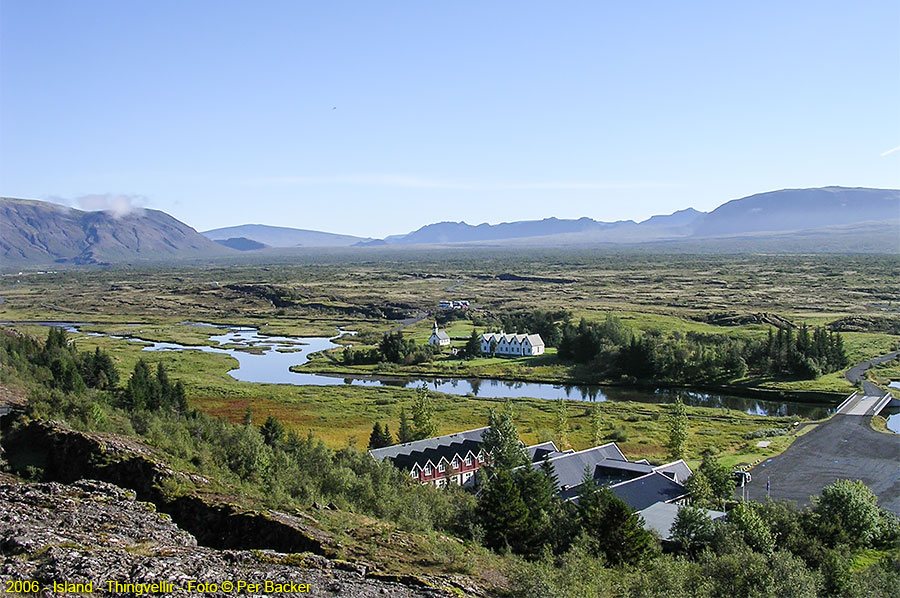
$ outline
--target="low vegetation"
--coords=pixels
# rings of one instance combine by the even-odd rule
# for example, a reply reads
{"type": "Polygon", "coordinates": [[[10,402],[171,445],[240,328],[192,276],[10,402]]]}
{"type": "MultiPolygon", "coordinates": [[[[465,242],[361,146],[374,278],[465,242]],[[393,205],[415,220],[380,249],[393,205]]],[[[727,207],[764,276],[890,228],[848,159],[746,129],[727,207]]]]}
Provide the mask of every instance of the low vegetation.
{"type": "MultiPolygon", "coordinates": [[[[847,480],[834,483],[807,509],[784,503],[738,504],[731,498],[730,471],[784,451],[793,439],[793,417],[761,417],[730,410],[616,401],[593,403],[520,399],[509,402],[402,388],[304,387],[240,383],[225,374],[236,364],[229,356],[198,352],[146,353],[136,344],[109,337],[70,336],[21,323],[0,333],[0,384],[28,395],[27,418],[63,420],[76,429],[139,437],[175,468],[211,480],[207,491],[238,496],[256,504],[311,511],[343,546],[343,558],[364,560],[401,575],[418,571],[467,576],[491,594],[519,597],[754,596],[894,596],[900,583],[897,519],[881,511],[866,488],[847,480]],[[628,457],[657,462],[684,455],[696,472],[688,483],[694,506],[729,510],[728,522],[711,521],[699,507],[682,509],[671,542],[660,542],[639,526],[639,518],[603,489],[589,488],[577,507],[556,500],[547,472],[498,467],[482,480],[482,494],[414,485],[407,475],[357,449],[470,428],[487,423],[528,443],[549,440],[578,449],[615,439],[628,457]]],[[[462,250],[436,253],[396,251],[362,263],[337,252],[296,255],[289,264],[132,272],[121,270],[15,274],[0,276],[0,319],[88,321],[88,330],[189,344],[210,344],[208,329],[183,324],[196,321],[252,326],[268,334],[332,337],[337,327],[358,331],[348,351],[317,356],[306,368],[339,373],[423,374],[569,382],[573,380],[730,385],[788,393],[805,391],[847,394],[853,387],[843,379],[842,368],[899,347],[895,256],[630,256],[592,251],[517,252],[462,250]],[[548,344],[547,354],[533,359],[487,358],[467,349],[474,331],[539,332],[548,344]],[[438,354],[425,345],[433,324],[431,316],[402,327],[401,319],[432,313],[449,334],[458,355],[438,354]],[[468,298],[473,309],[434,312],[439,299],[468,298]]],[[[870,373],[882,384],[897,370],[895,362],[870,373]]],[[[166,489],[174,493],[195,491],[186,484],[166,489]]],[[[39,479],[40,470],[16,470],[39,479]]]]}
{"type": "MultiPolygon", "coordinates": [[[[309,508],[316,503],[330,503],[340,510],[386,522],[418,538],[416,546],[427,546],[429,534],[439,532],[459,539],[459,553],[435,565],[440,570],[461,572],[483,578],[486,572],[473,570],[474,564],[489,567],[509,580],[493,588],[515,596],[626,596],[681,592],[693,596],[891,596],[900,581],[900,525],[896,517],[878,508],[870,491],[858,482],[841,481],[830,485],[809,509],[799,509],[786,503],[736,503],[731,499],[730,470],[708,452],[688,484],[696,505],[725,506],[730,510],[728,522],[710,521],[702,510],[687,507],[679,513],[671,543],[663,544],[643,528],[641,519],[607,489],[585,483],[577,506],[561,501],[553,491],[556,482],[545,468],[517,467],[525,462],[511,405],[489,414],[486,443],[497,459],[481,476],[482,491],[477,497],[457,487],[438,489],[413,483],[406,474],[350,446],[335,451],[313,436],[289,431],[273,416],[258,425],[251,410],[240,423],[230,423],[162,399],[178,386],[160,366],[155,374],[139,360],[121,387],[104,389],[81,386],[60,389],[44,359],[47,343],[6,333],[2,336],[3,382],[13,379],[31,388],[27,417],[64,419],[77,428],[139,436],[184,470],[204,474],[224,491],[237,492],[275,508],[309,508]],[[157,393],[161,400],[134,401],[134,392],[157,393]]],[[[436,415],[427,391],[418,391],[411,427],[418,436],[434,433],[436,415]]],[[[681,442],[678,421],[687,419],[682,407],[673,409],[668,442],[675,451],[681,442]]],[[[81,352],[64,343],[75,362],[99,351],[81,352]]],[[[51,345],[59,344],[59,332],[50,332],[51,345]]],[[[408,557],[397,568],[413,566],[408,557]]],[[[40,472],[32,469],[24,474],[40,477],[40,472]]],[[[323,519],[342,521],[336,513],[323,519]]],[[[168,488],[172,492],[191,491],[187,488],[168,488]]]]}

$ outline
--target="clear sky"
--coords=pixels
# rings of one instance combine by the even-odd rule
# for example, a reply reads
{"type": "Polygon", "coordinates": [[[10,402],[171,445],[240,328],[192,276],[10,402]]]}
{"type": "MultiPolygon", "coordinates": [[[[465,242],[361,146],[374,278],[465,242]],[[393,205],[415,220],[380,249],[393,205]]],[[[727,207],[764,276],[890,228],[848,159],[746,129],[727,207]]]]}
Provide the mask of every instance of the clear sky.
{"type": "Polygon", "coordinates": [[[131,196],[137,204],[164,210],[200,230],[244,223],[260,223],[379,237],[438,221],[495,222],[548,217],[637,220],[691,206],[706,211],[730,199],[779,188],[834,185],[900,187],[900,131],[900,2],[889,1],[661,2],[492,2],[121,1],[1,0],[0,5],[0,194],[97,206],[81,197],[109,193],[113,204],[131,196]]]}

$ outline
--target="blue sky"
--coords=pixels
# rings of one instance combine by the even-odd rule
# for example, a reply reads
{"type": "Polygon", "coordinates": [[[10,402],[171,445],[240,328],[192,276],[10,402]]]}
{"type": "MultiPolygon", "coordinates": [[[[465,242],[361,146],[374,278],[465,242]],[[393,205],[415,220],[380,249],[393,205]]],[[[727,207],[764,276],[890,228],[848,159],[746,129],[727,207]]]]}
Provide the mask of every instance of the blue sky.
{"type": "Polygon", "coordinates": [[[438,221],[495,222],[548,217],[637,220],[691,206],[706,211],[730,199],[779,188],[833,185],[900,187],[900,149],[900,103],[900,5],[896,2],[468,2],[82,1],[2,0],[0,7],[0,194],[90,205],[79,197],[107,194],[169,212],[199,230],[245,223],[260,223],[379,237],[438,221]]]}

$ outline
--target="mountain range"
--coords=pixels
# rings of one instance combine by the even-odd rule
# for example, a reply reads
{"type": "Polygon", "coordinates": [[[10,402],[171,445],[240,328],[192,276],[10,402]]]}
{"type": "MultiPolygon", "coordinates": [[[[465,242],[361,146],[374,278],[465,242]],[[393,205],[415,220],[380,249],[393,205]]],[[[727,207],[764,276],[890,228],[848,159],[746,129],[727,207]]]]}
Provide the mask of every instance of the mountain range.
{"type": "Polygon", "coordinates": [[[775,234],[846,226],[864,222],[888,222],[900,220],[900,190],[833,187],[773,191],[730,201],[707,213],[688,208],[669,215],[658,215],[641,222],[632,221],[602,222],[587,218],[575,220],[548,219],[472,226],[463,222],[445,222],[430,224],[408,234],[391,236],[379,241],[364,242],[360,245],[414,245],[460,243],[563,245],[576,245],[606,243],[634,243],[727,237],[741,235],[775,234]]]}
{"type": "Polygon", "coordinates": [[[335,247],[348,246],[372,240],[365,238],[310,230],[254,224],[248,224],[210,230],[201,233],[206,237],[217,242],[223,242],[231,240],[246,239],[257,242],[269,247],[335,247]]]}
{"type": "Polygon", "coordinates": [[[423,246],[500,247],[628,246],[635,249],[652,247],[660,250],[812,252],[818,251],[897,252],[900,229],[900,190],[834,187],[772,191],[730,201],[707,213],[690,208],[640,221],[601,222],[590,218],[525,221],[472,225],[462,222],[441,222],[427,225],[409,233],[376,239],[299,229],[250,224],[199,232],[161,211],[145,209],[120,217],[109,212],[86,212],[42,201],[0,198],[0,253],[3,267],[52,264],[99,264],[220,258],[251,254],[263,256],[299,248],[346,248],[357,251],[378,247],[414,248],[423,246]]]}
{"type": "Polygon", "coordinates": [[[0,198],[0,260],[3,266],[14,266],[56,264],[99,265],[113,263],[216,257],[232,252],[200,234],[190,227],[162,211],[147,209],[135,210],[125,215],[116,215],[107,211],[84,211],[48,202],[6,198],[0,198]]]}

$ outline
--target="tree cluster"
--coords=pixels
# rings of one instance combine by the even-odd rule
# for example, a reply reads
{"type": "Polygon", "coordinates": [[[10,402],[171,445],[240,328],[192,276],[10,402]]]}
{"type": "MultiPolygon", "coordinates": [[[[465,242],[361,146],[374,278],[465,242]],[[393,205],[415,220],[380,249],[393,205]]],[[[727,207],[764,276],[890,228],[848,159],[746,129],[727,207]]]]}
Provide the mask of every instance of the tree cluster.
{"type": "Polygon", "coordinates": [[[28,371],[30,375],[46,383],[49,387],[66,392],[81,392],[88,388],[101,390],[114,389],[119,381],[119,375],[114,362],[110,355],[98,348],[91,352],[83,352],[78,350],[74,342],[70,342],[64,329],[54,326],[49,328],[47,338],[42,345],[32,338],[24,335],[4,334],[0,356],[12,365],[16,365],[28,371]]]}
{"type": "Polygon", "coordinates": [[[825,327],[816,327],[811,333],[804,324],[796,333],[790,328],[784,330],[779,328],[775,334],[769,329],[764,356],[769,373],[774,375],[793,376],[803,378],[814,378],[823,374],[841,370],[850,363],[844,347],[841,334],[837,332],[829,332],[825,327]]]}
{"type": "Polygon", "coordinates": [[[488,429],[483,436],[483,448],[492,455],[491,463],[483,469],[476,515],[485,533],[485,545],[496,550],[508,550],[533,558],[547,549],[558,555],[570,549],[575,539],[590,553],[611,563],[637,563],[655,553],[659,549],[653,536],[644,530],[639,516],[607,488],[597,488],[591,476],[586,474],[577,506],[562,499],[558,493],[558,482],[550,465],[546,462],[539,467],[532,466],[520,440],[509,407],[499,414],[491,410],[488,429]]]}
{"type": "Polygon", "coordinates": [[[563,328],[571,318],[572,314],[566,310],[536,310],[529,312],[525,311],[506,314],[499,317],[502,329],[510,333],[539,334],[547,347],[557,347],[561,341],[563,328]]]}
{"type": "Polygon", "coordinates": [[[384,361],[406,365],[422,363],[433,359],[435,354],[435,348],[430,344],[419,345],[412,339],[405,339],[401,332],[384,335],[379,345],[379,350],[384,361]]]}
{"type": "Polygon", "coordinates": [[[390,446],[394,444],[394,439],[387,424],[382,426],[381,422],[376,422],[373,427],[369,440],[368,447],[370,450],[390,446]]]}
{"type": "Polygon", "coordinates": [[[743,377],[748,374],[788,376],[811,378],[846,367],[848,360],[840,334],[818,327],[811,332],[803,325],[796,335],[789,329],[778,329],[777,334],[770,331],[766,341],[761,341],[695,332],[666,334],[656,331],[637,333],[610,313],[603,322],[590,322],[582,319],[577,326],[568,324],[563,330],[558,353],[562,360],[591,365],[591,370],[600,376],[617,379],[624,376],[639,380],[667,383],[719,383],[743,377]]]}
{"type": "Polygon", "coordinates": [[[188,410],[184,387],[181,381],[173,383],[169,380],[166,370],[162,363],[158,363],[154,374],[147,363],[141,359],[137,363],[121,395],[121,405],[130,410],[173,411],[185,414],[188,410]]]}

